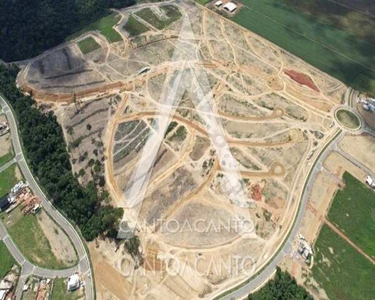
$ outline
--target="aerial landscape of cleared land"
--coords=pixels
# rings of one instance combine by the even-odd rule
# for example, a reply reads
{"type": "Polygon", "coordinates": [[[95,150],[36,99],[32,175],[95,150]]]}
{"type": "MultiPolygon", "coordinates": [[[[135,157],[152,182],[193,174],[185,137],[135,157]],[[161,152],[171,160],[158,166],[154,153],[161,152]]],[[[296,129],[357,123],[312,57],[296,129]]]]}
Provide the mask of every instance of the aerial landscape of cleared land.
{"type": "MultiPolygon", "coordinates": [[[[88,289],[92,285],[97,299],[240,299],[253,292],[249,299],[273,299],[267,291],[280,289],[299,295],[300,299],[374,299],[375,291],[375,129],[374,114],[361,105],[375,102],[370,96],[375,94],[375,16],[365,0],[309,1],[283,0],[193,1],[172,0],[168,1],[141,1],[129,7],[112,9],[105,15],[66,37],[65,42],[19,64],[20,70],[14,78],[25,96],[32,96],[41,112],[53,125],[51,131],[59,137],[50,143],[62,141],[62,151],[53,158],[63,162],[51,173],[56,182],[48,182],[44,173],[33,164],[32,168],[63,216],[72,219],[81,233],[74,237],[44,208],[36,214],[25,214],[23,205],[0,214],[7,241],[11,240],[33,269],[52,270],[53,280],[48,289],[52,299],[82,299],[92,294],[88,289]],[[84,263],[88,270],[79,275],[91,285],[83,285],[75,292],[66,291],[69,280],[63,270],[78,274],[84,263]],[[225,227],[232,220],[248,220],[251,224],[251,233],[225,227]],[[87,242],[82,250],[76,248],[82,234],[87,242]],[[231,13],[224,8],[228,3],[236,6],[231,13]],[[123,217],[119,232],[112,228],[123,217]],[[62,197],[58,192],[59,186],[66,187],[62,197]],[[84,196],[85,202],[73,201],[84,196]]],[[[27,178],[22,164],[27,158],[20,158],[9,132],[0,137],[0,197],[4,196],[21,180],[27,178]]],[[[12,269],[19,276],[17,263],[7,251],[6,245],[0,240],[0,278],[12,269]]],[[[23,294],[23,299],[35,299],[42,279],[31,272],[19,279],[30,287],[23,294]]],[[[45,168],[48,164],[40,155],[33,153],[45,168]]],[[[5,115],[0,115],[0,121],[7,122],[5,115]]],[[[21,126],[21,135],[28,131],[21,126]]]]}

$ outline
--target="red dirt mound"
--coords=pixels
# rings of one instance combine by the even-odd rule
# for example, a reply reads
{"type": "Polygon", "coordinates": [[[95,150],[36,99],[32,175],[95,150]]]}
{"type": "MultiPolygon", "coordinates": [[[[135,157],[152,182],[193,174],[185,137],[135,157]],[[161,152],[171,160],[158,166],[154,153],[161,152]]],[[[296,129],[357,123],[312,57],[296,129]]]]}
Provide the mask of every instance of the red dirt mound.
{"type": "Polygon", "coordinates": [[[262,199],[262,195],[261,191],[262,192],[261,188],[259,184],[255,184],[255,185],[251,187],[251,192],[252,198],[256,201],[261,201],[262,199]]]}
{"type": "Polygon", "coordinates": [[[294,70],[285,70],[284,73],[290,77],[293,80],[302,85],[304,85],[308,87],[317,92],[320,92],[319,88],[316,85],[311,78],[307,75],[303,73],[300,73],[294,70]]]}

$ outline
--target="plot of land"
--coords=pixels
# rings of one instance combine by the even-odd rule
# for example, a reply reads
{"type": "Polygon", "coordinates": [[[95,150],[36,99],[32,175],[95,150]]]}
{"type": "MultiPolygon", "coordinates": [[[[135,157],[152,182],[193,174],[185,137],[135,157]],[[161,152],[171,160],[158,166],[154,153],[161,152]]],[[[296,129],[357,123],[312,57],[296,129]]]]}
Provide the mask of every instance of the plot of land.
{"type": "Polygon", "coordinates": [[[375,63],[375,47],[370,43],[360,39],[341,30],[311,18],[292,8],[282,5],[278,0],[240,0],[244,5],[232,20],[264,37],[301,58],[320,69],[360,90],[375,93],[375,71],[372,67],[375,63]]]}
{"type": "Polygon", "coordinates": [[[375,273],[375,266],[370,262],[327,226],[324,224],[314,247],[315,253],[315,262],[312,270],[314,278],[325,291],[331,300],[375,299],[375,287],[374,283],[375,273]]]}
{"type": "Polygon", "coordinates": [[[90,37],[88,37],[83,40],[78,42],[78,45],[82,53],[85,54],[89,53],[95,50],[100,48],[100,45],[96,42],[94,38],[90,37]]]}
{"type": "Polygon", "coordinates": [[[180,18],[181,14],[178,9],[174,6],[164,6],[159,9],[166,15],[164,19],[159,18],[150,8],[145,8],[141,10],[136,13],[139,17],[143,19],[154,27],[158,29],[163,29],[180,18]]]}
{"type": "Polygon", "coordinates": [[[149,31],[149,29],[137,20],[131,15],[130,14],[128,21],[124,26],[123,28],[128,32],[130,36],[137,36],[145,32],[149,31]]]}
{"type": "Polygon", "coordinates": [[[19,169],[17,164],[14,164],[8,168],[0,174],[0,197],[8,193],[13,186],[20,180],[22,179],[21,175],[20,174],[19,169]]]}
{"type": "Polygon", "coordinates": [[[16,263],[13,257],[6,246],[3,241],[0,241],[0,279],[4,277],[6,273],[10,270],[15,263],[16,263]]]}
{"type": "Polygon", "coordinates": [[[345,173],[343,177],[345,184],[345,188],[337,192],[330,210],[328,214],[328,219],[347,236],[352,242],[358,246],[369,255],[375,258],[375,192],[348,173],[345,173]]]}
{"type": "Polygon", "coordinates": [[[5,221],[9,234],[22,253],[33,263],[38,266],[50,269],[63,269],[69,267],[64,261],[57,259],[52,250],[50,243],[44,233],[43,230],[37,220],[38,216],[30,215],[23,216],[18,208],[10,214],[18,214],[14,217],[15,219],[9,223],[5,221]]]}
{"type": "Polygon", "coordinates": [[[76,300],[84,297],[84,295],[80,295],[80,291],[75,291],[71,292],[67,291],[67,286],[66,279],[62,278],[59,278],[54,280],[53,284],[52,295],[51,299],[55,300],[76,300]]]}

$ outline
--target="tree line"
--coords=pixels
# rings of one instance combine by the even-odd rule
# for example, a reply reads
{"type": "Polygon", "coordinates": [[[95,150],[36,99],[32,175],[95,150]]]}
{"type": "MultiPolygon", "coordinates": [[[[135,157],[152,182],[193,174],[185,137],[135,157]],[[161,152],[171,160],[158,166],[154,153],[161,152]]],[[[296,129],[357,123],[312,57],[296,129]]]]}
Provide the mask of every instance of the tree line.
{"type": "Polygon", "coordinates": [[[53,112],[43,113],[38,109],[34,100],[29,96],[23,95],[16,86],[15,81],[19,69],[15,66],[6,67],[0,63],[0,91],[10,103],[17,116],[19,127],[19,131],[31,170],[42,186],[53,203],[66,214],[68,218],[75,222],[79,227],[85,239],[89,241],[101,234],[116,238],[119,222],[123,214],[123,209],[102,204],[105,196],[99,193],[94,182],[90,182],[85,186],[81,186],[72,173],[70,161],[61,126],[59,125],[53,112]]]}
{"type": "Polygon", "coordinates": [[[258,291],[248,296],[248,300],[315,300],[302,286],[298,285],[295,279],[291,277],[289,273],[283,271],[277,266],[277,271],[275,277],[271,280],[262,288],[258,291]]]}
{"type": "Polygon", "coordinates": [[[23,60],[37,55],[50,48],[58,45],[64,41],[66,37],[77,31],[107,14],[110,8],[121,8],[134,4],[135,0],[1,0],[0,5],[0,59],[7,62],[23,60]]]}

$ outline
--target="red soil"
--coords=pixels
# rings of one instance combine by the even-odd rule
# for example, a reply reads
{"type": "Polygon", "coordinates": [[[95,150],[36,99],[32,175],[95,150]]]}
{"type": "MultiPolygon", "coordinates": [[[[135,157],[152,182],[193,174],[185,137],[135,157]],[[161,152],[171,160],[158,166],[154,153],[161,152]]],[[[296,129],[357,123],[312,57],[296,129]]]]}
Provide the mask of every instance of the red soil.
{"type": "Polygon", "coordinates": [[[285,70],[284,73],[290,77],[293,80],[302,85],[304,85],[308,87],[317,92],[320,92],[319,88],[316,85],[311,78],[307,75],[303,73],[300,73],[296,71],[292,70],[285,70]]]}
{"type": "Polygon", "coordinates": [[[255,184],[255,185],[251,187],[251,192],[252,198],[256,201],[261,201],[262,199],[262,197],[261,188],[259,184],[255,184]]]}

